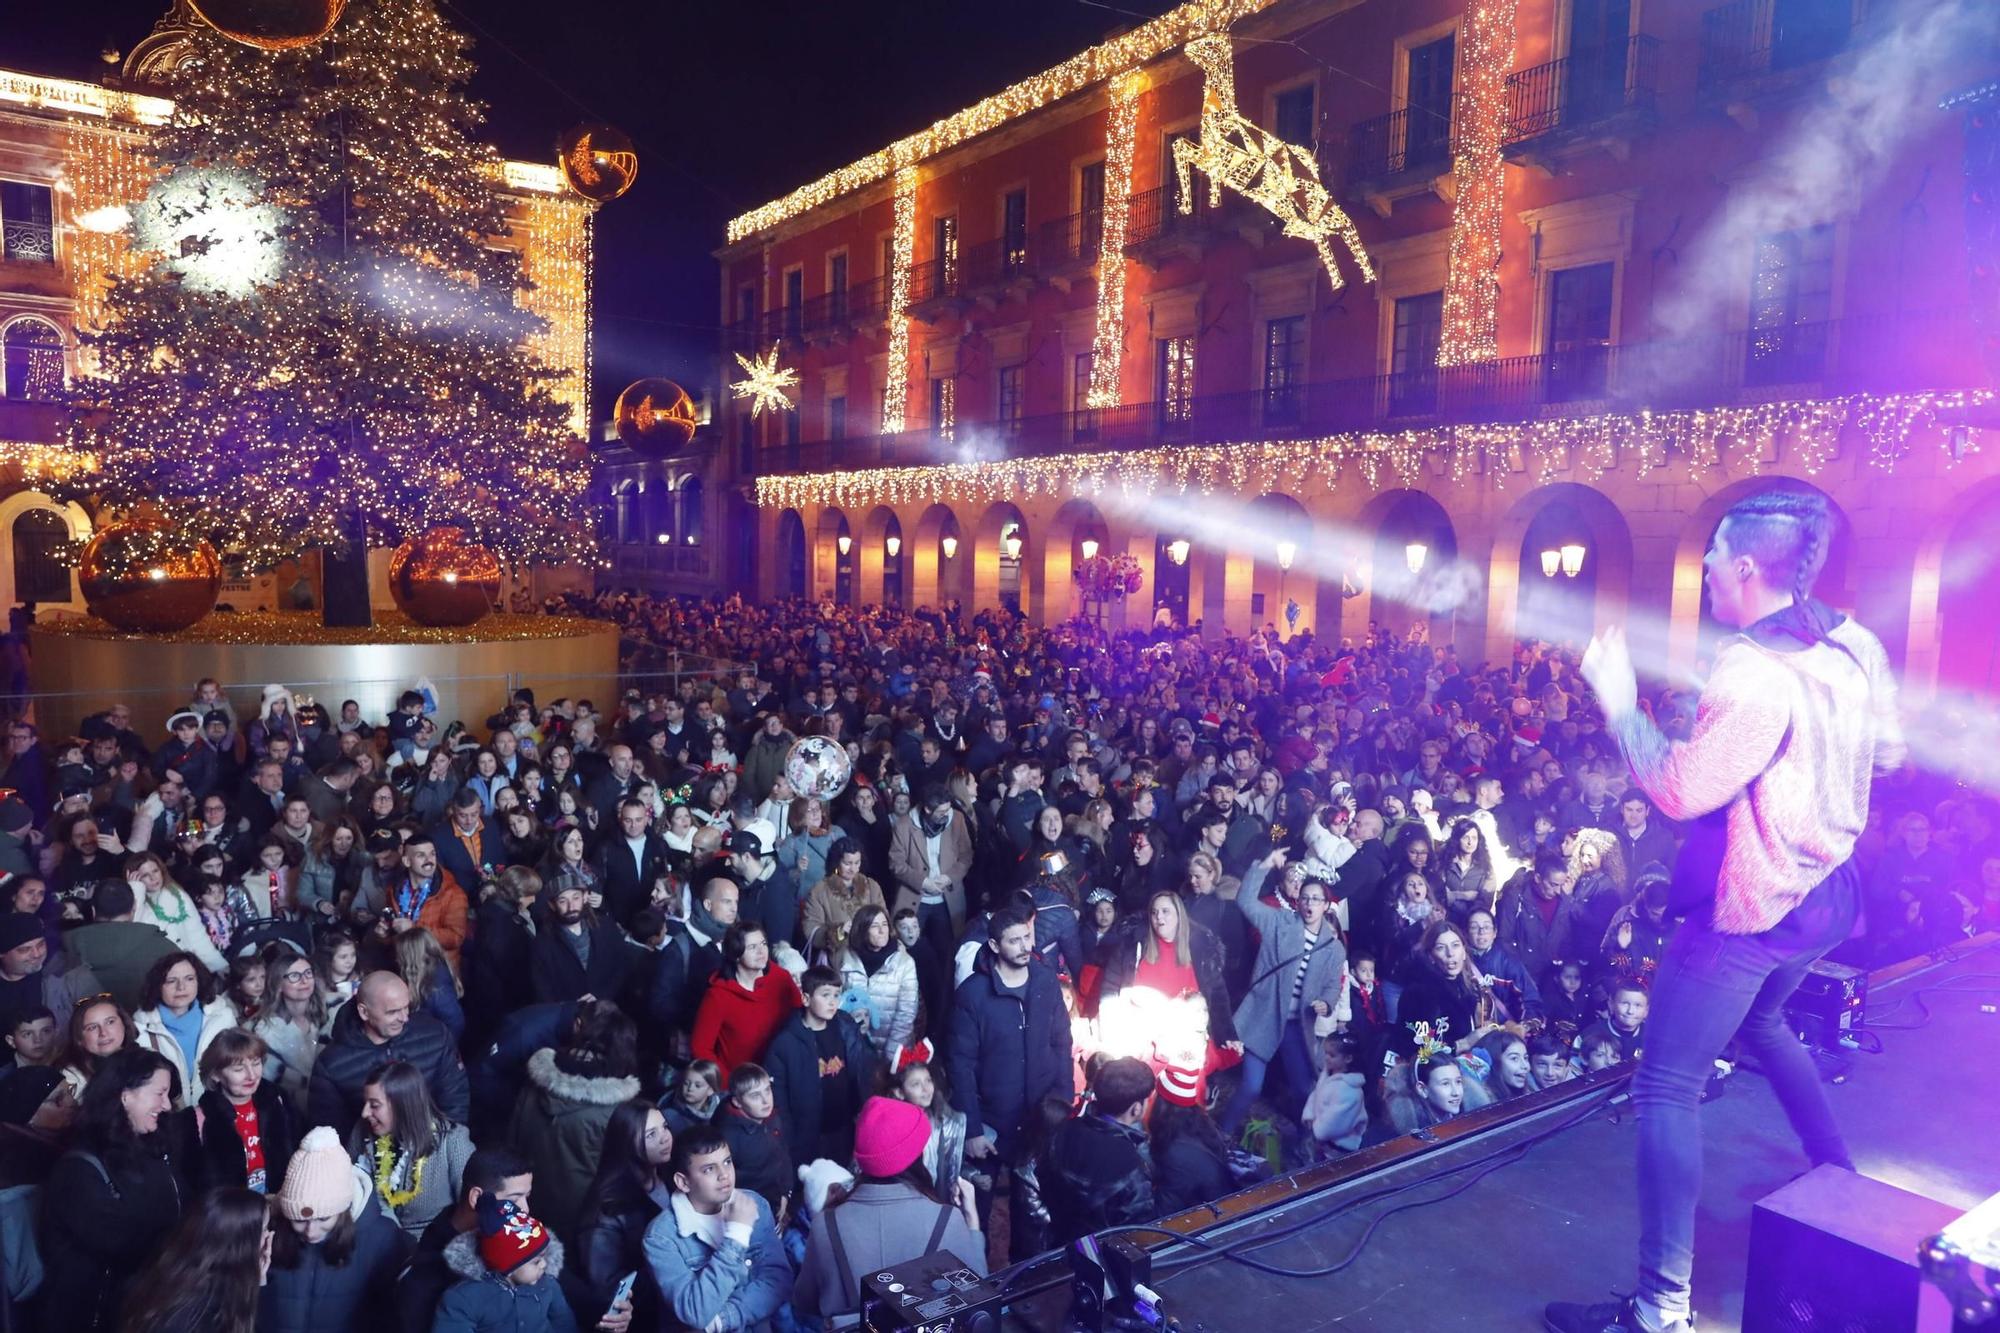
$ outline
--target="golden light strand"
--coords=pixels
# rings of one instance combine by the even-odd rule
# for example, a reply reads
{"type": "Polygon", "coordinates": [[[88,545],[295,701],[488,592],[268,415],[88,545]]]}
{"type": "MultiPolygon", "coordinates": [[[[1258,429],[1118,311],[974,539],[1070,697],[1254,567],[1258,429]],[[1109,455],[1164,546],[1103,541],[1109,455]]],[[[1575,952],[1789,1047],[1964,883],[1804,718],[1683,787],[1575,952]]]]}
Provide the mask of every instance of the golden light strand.
{"type": "Polygon", "coordinates": [[[552,393],[570,408],[570,428],[581,436],[588,435],[592,370],[591,291],[593,268],[593,206],[579,198],[523,199],[519,206],[527,235],[521,245],[525,275],[533,287],[522,294],[519,304],[545,321],[546,328],[528,339],[531,350],[546,367],[566,373],[566,378],[550,386],[552,393]]]}
{"type": "Polygon", "coordinates": [[[1144,76],[1135,72],[1114,80],[1107,117],[1103,203],[1098,255],[1095,321],[1087,404],[1091,409],[1116,408],[1122,400],[1122,358],[1126,328],[1125,305],[1127,259],[1124,253],[1139,99],[1146,87],[1144,76]]]}
{"type": "Polygon", "coordinates": [[[918,180],[916,167],[904,167],[896,173],[893,206],[893,222],[881,432],[886,435],[900,434],[906,426],[909,363],[914,335],[913,324],[908,315],[910,272],[913,263],[918,180]]]}
{"type": "Polygon", "coordinates": [[[1501,151],[1504,135],[1505,80],[1514,54],[1516,0],[1480,0],[1468,12],[1461,35],[1464,85],[1457,99],[1454,133],[1457,141],[1453,167],[1455,202],[1449,241],[1437,365],[1446,367],[1498,359],[1500,233],[1504,209],[1505,163],[1501,151]]]}
{"type": "MultiPolygon", "coordinates": [[[[73,121],[65,133],[62,183],[67,193],[71,220],[105,218],[114,221],[121,210],[129,210],[145,196],[153,174],[133,131],[73,121]]],[[[67,238],[74,292],[73,319],[78,334],[97,332],[103,327],[104,300],[115,278],[134,276],[149,262],[131,246],[128,230],[109,223],[71,226],[67,238]]],[[[94,373],[94,359],[80,346],[78,373],[94,373]]]]}

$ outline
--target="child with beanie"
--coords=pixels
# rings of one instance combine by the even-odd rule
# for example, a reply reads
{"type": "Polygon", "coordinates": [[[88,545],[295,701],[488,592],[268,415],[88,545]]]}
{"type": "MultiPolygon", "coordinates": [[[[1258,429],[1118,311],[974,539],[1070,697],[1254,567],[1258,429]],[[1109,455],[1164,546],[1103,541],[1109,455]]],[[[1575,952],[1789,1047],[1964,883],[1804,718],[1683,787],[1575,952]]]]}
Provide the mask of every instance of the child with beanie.
{"type": "Polygon", "coordinates": [[[306,1133],[287,1167],[277,1201],[280,1219],[272,1238],[272,1259],[259,1309],[268,1327],[284,1329],[353,1329],[393,1327],[395,1317],[393,1298],[395,1278],[404,1265],[411,1242],[376,1203],[369,1175],[355,1166],[333,1129],[321,1125],[306,1133]]]}
{"type": "Polygon", "coordinates": [[[927,1112],[910,1102],[877,1096],[865,1101],[855,1124],[856,1181],[844,1194],[832,1194],[814,1221],[793,1295],[800,1312],[828,1318],[858,1312],[861,1294],[842,1281],[841,1271],[863,1274],[891,1267],[936,1250],[949,1252],[982,1276],[988,1269],[971,1183],[961,1179],[954,1200],[939,1199],[921,1159],[933,1129],[927,1112]]]}
{"type": "Polygon", "coordinates": [[[443,1295],[432,1326],[432,1333],[479,1333],[502,1330],[513,1333],[575,1333],[578,1326],[559,1285],[563,1249],[550,1231],[514,1202],[483,1193],[476,1206],[476,1230],[456,1236],[445,1248],[445,1261],[461,1279],[443,1295]]]}

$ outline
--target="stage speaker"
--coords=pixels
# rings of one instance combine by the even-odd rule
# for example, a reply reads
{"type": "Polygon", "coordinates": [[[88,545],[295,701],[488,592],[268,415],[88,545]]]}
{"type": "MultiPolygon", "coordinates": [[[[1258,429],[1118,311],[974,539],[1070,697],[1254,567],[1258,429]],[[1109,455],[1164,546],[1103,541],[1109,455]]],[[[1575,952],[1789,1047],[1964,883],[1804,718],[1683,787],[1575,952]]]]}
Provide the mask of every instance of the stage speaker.
{"type": "Polygon", "coordinates": [[[1837,1167],[1821,1166],[1765,1197],[1753,1209],[1742,1333],[1916,1333],[1922,1279],[1918,1257],[1924,1244],[1958,1216],[1958,1209],[1837,1167]]]}

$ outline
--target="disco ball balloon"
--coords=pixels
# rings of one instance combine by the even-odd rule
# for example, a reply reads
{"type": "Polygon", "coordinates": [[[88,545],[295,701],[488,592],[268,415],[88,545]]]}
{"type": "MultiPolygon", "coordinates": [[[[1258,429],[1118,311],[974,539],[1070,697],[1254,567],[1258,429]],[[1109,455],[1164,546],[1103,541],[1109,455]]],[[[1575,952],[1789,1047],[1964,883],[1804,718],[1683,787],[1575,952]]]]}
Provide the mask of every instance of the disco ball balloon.
{"type": "Polygon", "coordinates": [[[841,744],[825,736],[810,736],[797,741],[787,754],[783,772],[799,797],[814,797],[824,802],[833,800],[847,787],[852,775],[851,761],[841,744]]]}
{"type": "Polygon", "coordinates": [[[634,382],[619,395],[614,408],[615,430],[620,441],[635,452],[647,457],[663,457],[684,448],[692,441],[697,425],[694,405],[686,390],[671,380],[648,378],[634,382]]]}
{"type": "Polygon", "coordinates": [[[577,194],[596,203],[607,203],[623,195],[635,182],[639,164],[636,150],[627,136],[612,126],[586,124],[572,128],[558,139],[558,166],[566,184],[577,194]]]}
{"type": "Polygon", "coordinates": [[[268,51],[295,49],[313,44],[328,35],[339,20],[348,0],[191,0],[197,14],[224,35],[237,42],[268,51]]]}

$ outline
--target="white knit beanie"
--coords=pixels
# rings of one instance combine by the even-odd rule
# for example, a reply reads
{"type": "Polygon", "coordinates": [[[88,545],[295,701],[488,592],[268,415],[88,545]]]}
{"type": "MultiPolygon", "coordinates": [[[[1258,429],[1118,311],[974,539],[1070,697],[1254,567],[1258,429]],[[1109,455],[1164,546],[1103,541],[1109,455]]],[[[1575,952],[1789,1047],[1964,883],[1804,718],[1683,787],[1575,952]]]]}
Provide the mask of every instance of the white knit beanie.
{"type": "Polygon", "coordinates": [[[289,1164],[279,1199],[279,1208],[287,1218],[294,1220],[336,1217],[352,1208],[356,1185],[353,1165],[335,1131],[320,1125],[307,1133],[289,1164]]]}

